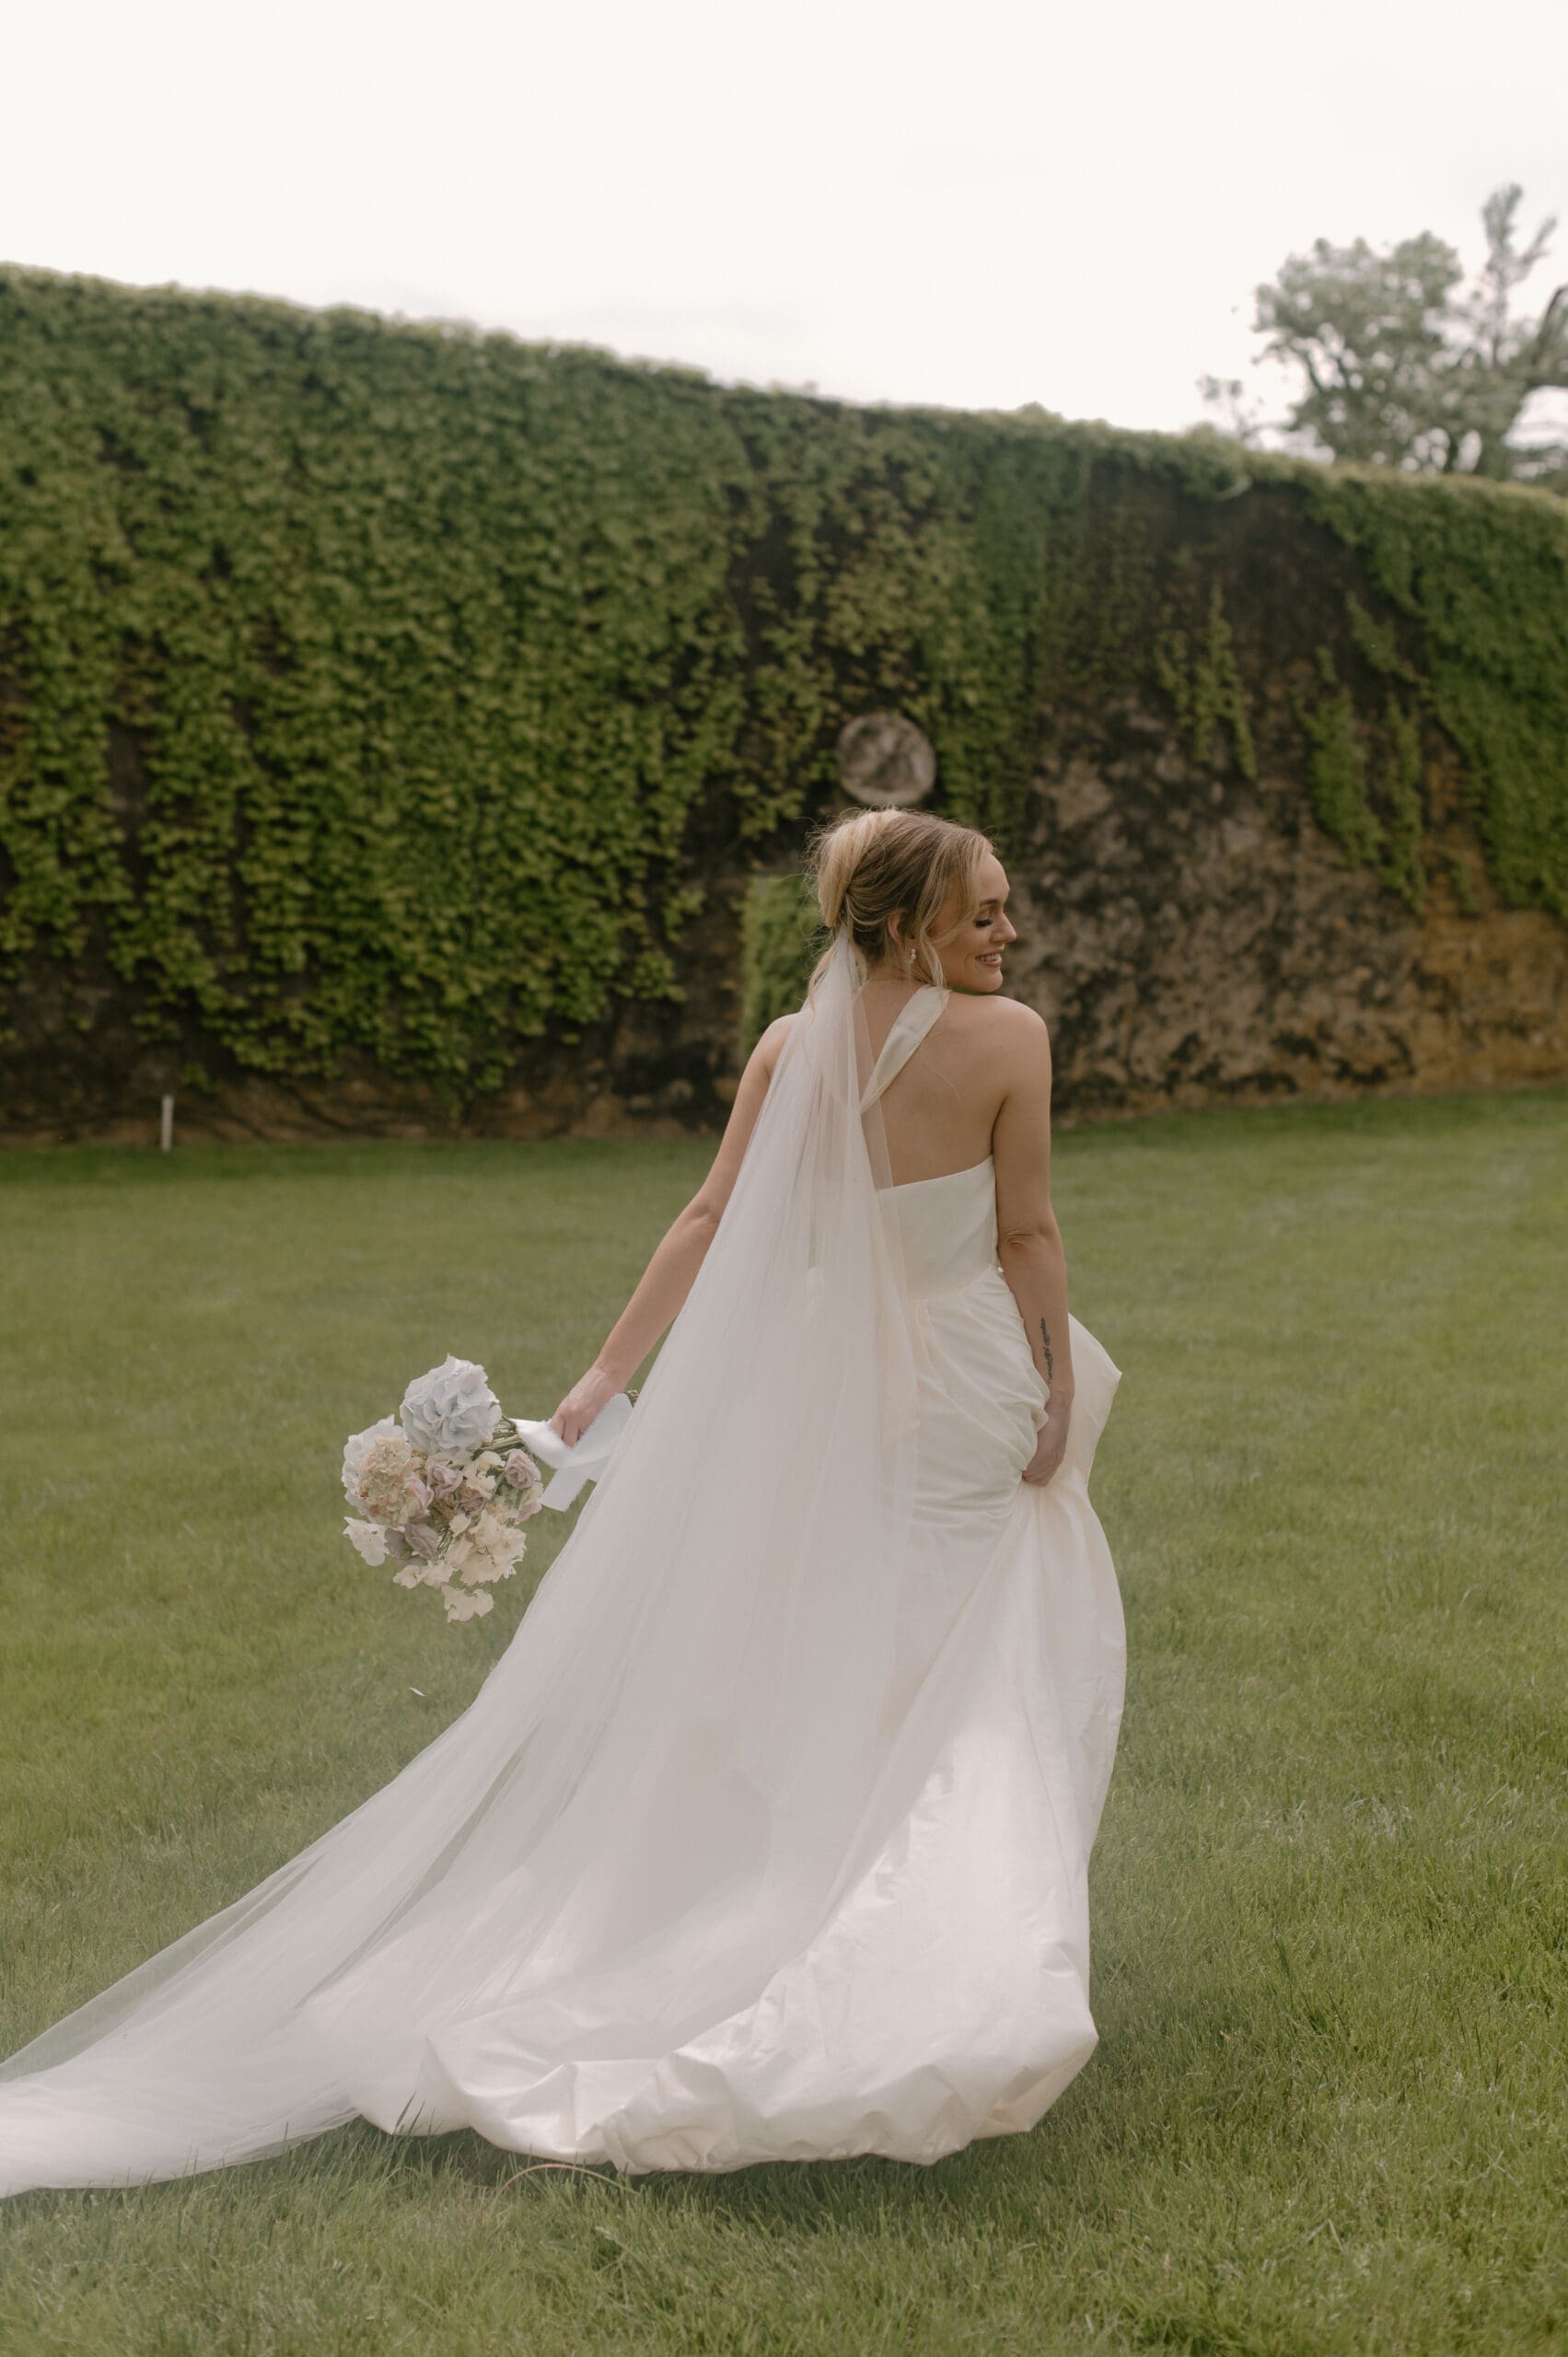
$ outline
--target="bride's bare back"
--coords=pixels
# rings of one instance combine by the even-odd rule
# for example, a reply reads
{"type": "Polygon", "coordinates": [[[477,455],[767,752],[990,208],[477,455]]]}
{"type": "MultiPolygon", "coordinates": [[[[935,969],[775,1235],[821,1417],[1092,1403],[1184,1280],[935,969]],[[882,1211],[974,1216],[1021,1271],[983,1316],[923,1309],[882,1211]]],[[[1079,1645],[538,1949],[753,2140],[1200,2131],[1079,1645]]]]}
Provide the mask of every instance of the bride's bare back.
{"type": "MultiPolygon", "coordinates": [[[[1050,1195],[1051,1052],[1046,1025],[1031,1009],[1001,995],[1003,951],[1017,936],[1005,911],[1010,888],[999,859],[988,853],[970,879],[945,903],[935,935],[947,997],[941,1014],[878,1099],[892,1185],[938,1178],[993,1159],[999,1256],[1041,1373],[1054,1387],[1058,1411],[1026,1479],[1048,1480],[1060,1457],[1064,1414],[1072,1395],[1064,1258],[1050,1195]]],[[[558,1407],[552,1425],[568,1443],[576,1439],[616,1389],[623,1387],[681,1306],[725,1211],[777,1063],[799,1013],[776,1018],[757,1043],[743,1074],[722,1141],[702,1187],[657,1248],[645,1274],[595,1363],[558,1407]]],[[[861,998],[874,1062],[912,987],[898,963],[889,962],[865,979],[861,998]]]]}
{"type": "MultiPolygon", "coordinates": [[[[1040,1064],[1045,1043],[1044,1026],[1031,1011],[1005,997],[970,998],[949,990],[942,1014],[879,1098],[891,1181],[899,1185],[937,1178],[972,1167],[995,1152],[1000,1118],[1012,1097],[1046,1086],[1041,1113],[1049,1112],[1049,1063],[1040,1064]]],[[[865,988],[865,1010],[873,1056],[877,1053],[909,993],[900,983],[883,984],[874,978],[865,988]]]]}

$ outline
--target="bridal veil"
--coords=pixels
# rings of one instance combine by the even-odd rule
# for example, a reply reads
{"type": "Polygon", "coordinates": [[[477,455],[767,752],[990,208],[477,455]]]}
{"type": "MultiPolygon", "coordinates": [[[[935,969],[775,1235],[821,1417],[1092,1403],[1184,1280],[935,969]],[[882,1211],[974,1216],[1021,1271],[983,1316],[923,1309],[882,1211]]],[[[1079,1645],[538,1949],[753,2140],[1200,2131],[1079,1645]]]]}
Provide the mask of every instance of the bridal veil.
{"type": "MultiPolygon", "coordinates": [[[[870,1066],[858,954],[841,934],[789,1034],[716,1235],[601,1481],[474,1703],[389,1783],[256,1887],[17,2052],[0,2070],[0,2189],[121,2184],[210,2168],[273,2152],[362,2113],[391,2129],[494,2128],[472,2096],[477,2056],[502,2052],[541,2090],[540,2121],[607,2117],[608,2093],[746,2013],[784,1958],[803,1952],[887,1833],[900,1613],[909,1559],[917,1415],[898,1228],[878,1207],[889,1178],[879,1109],[860,1103],[870,1066]]],[[[630,2165],[732,2165],[753,2147],[625,2136],[516,2125],[498,2141],[598,2154],[630,2165]]]]}

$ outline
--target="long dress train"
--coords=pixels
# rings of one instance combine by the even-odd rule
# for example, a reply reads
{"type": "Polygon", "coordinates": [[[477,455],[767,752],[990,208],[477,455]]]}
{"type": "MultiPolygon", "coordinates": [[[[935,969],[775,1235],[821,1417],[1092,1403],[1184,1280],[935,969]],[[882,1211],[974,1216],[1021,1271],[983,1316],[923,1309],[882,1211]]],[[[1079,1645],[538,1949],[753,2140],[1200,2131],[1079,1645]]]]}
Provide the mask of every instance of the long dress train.
{"type": "Polygon", "coordinates": [[[871,1063],[854,953],[841,941],[791,1034],[718,1232],[600,1483],[474,1704],[384,1788],[257,1887],[25,2048],[0,2070],[0,2189],[135,2183],[263,2155],[361,2114],[390,2131],[476,2130],[503,2148],[647,2172],[877,2154],[920,2163],[1037,2120],[1091,2054],[1086,1872],[1116,1747],[1125,1659],[1118,1585],[1087,1480],[1120,1376],[1101,1344],[1072,1319],[1076,1392],[1064,1465],[1044,1490],[1022,1483],[1047,1399],[998,1260],[993,1166],[896,1186],[888,1180],[878,1101],[945,1008],[941,988],[916,990],[871,1063]]]}

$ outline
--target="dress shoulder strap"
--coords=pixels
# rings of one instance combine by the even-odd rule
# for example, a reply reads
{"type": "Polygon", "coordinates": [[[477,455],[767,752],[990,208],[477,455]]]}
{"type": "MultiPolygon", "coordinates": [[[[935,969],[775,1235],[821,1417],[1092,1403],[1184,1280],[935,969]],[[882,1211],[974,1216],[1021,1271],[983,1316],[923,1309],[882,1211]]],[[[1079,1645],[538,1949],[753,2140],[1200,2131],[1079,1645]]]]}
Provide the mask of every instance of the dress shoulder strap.
{"type": "Polygon", "coordinates": [[[860,1109],[864,1112],[881,1096],[933,1027],[943,1008],[947,993],[938,985],[921,985],[899,1012],[887,1036],[860,1097],[860,1109]]]}

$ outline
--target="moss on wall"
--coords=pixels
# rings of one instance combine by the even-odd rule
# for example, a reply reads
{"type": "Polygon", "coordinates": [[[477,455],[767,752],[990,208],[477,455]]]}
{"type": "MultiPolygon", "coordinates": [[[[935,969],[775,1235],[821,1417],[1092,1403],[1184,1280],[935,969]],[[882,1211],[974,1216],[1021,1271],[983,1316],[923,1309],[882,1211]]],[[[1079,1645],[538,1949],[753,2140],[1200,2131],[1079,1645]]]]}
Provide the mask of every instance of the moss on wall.
{"type": "Polygon", "coordinates": [[[813,967],[829,942],[813,888],[798,872],[756,876],[749,879],[742,920],[741,948],[741,1053],[744,1058],[773,1019],[800,1007],[813,967]]]}
{"type": "Polygon", "coordinates": [[[1005,856],[1024,834],[1041,739],[1071,710],[1162,696],[1198,759],[1250,775],[1262,755],[1295,766],[1322,823],[1406,900],[1422,888],[1421,747],[1436,731],[1451,743],[1497,891],[1568,917],[1568,504],[1505,487],[1341,473],[1247,454],[1215,437],[1129,436],[1043,416],[861,409],[466,331],[7,271],[0,272],[0,972],[28,1004],[52,975],[67,1025],[87,1026],[110,989],[198,1085],[217,1066],[289,1078],[328,1074],[349,1053],[466,1099],[498,1085],[530,1038],[570,1038],[624,1001],[680,997],[715,876],[779,864],[832,795],[835,735],[853,712],[896,704],[936,746],[939,807],[991,829],[1005,856]],[[1272,717],[1283,676],[1300,678],[1287,723],[1272,717]]]}
{"type": "Polygon", "coordinates": [[[1237,769],[1249,779],[1257,776],[1257,759],[1250,722],[1247,689],[1237,660],[1234,635],[1225,613],[1223,589],[1217,579],[1212,585],[1203,631],[1194,645],[1185,629],[1169,627],[1155,644],[1154,674],[1171,700],[1189,742],[1194,761],[1208,761],[1222,733],[1229,736],[1237,769]]]}
{"type": "Polygon", "coordinates": [[[1377,667],[1409,681],[1418,702],[1460,754],[1469,801],[1496,887],[1509,905],[1544,907],[1568,921],[1568,502],[1516,486],[1414,481],[1401,475],[1337,469],[1308,470],[1302,479],[1307,512],[1322,520],[1362,561],[1370,590],[1386,608],[1382,623],[1365,613],[1354,627],[1377,667]],[[1396,656],[1395,616],[1415,624],[1413,661],[1396,656]]]}

